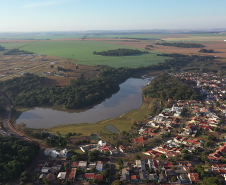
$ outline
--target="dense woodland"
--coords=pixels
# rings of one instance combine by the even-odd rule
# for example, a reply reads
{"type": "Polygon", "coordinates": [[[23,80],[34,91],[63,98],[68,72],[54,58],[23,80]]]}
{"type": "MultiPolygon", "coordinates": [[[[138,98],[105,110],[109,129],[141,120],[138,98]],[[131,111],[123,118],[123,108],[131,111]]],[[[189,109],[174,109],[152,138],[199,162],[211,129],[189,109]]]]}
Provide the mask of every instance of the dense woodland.
{"type": "Polygon", "coordinates": [[[4,51],[6,49],[0,45],[0,51],[4,51]]]}
{"type": "Polygon", "coordinates": [[[4,97],[0,95],[0,114],[5,112],[6,108],[6,105],[4,97]]]}
{"type": "Polygon", "coordinates": [[[192,87],[185,84],[176,77],[174,76],[168,75],[164,73],[164,74],[161,75],[153,79],[151,83],[143,89],[143,94],[145,97],[158,98],[163,99],[161,100],[167,101],[169,97],[175,100],[199,100],[199,96],[198,94],[192,87]]]}
{"type": "Polygon", "coordinates": [[[5,52],[4,55],[13,55],[26,54],[35,54],[32,52],[27,51],[23,50],[17,49],[12,49],[12,50],[5,52]]]}
{"type": "Polygon", "coordinates": [[[215,51],[212,49],[209,50],[205,49],[200,49],[199,52],[204,53],[213,53],[215,51]]]}
{"type": "Polygon", "coordinates": [[[124,80],[131,76],[132,71],[127,68],[118,68],[118,69],[107,67],[102,67],[99,73],[99,78],[85,79],[83,75],[79,78],[70,80],[70,85],[64,86],[54,85],[48,88],[44,83],[44,78],[33,74],[26,74],[22,76],[11,79],[4,82],[0,82],[0,87],[2,91],[4,91],[16,106],[23,106],[28,107],[45,104],[55,105],[67,108],[79,108],[104,99],[110,94],[118,90],[119,90],[119,83],[124,80]]]}
{"type": "Polygon", "coordinates": [[[23,140],[19,140],[19,139],[15,137],[11,137],[5,138],[0,137],[0,181],[5,182],[9,180],[12,180],[16,178],[22,173],[26,166],[30,164],[33,159],[34,161],[34,159],[38,153],[40,148],[39,145],[33,142],[28,142],[23,140]]]}
{"type": "Polygon", "coordinates": [[[175,43],[169,42],[165,42],[161,43],[155,43],[156,45],[171,46],[177,47],[188,48],[199,48],[204,47],[204,45],[195,43],[179,43],[173,42],[175,43]]]}
{"type": "Polygon", "coordinates": [[[111,50],[98,52],[94,51],[93,54],[95,55],[110,56],[128,56],[141,54],[145,54],[150,53],[146,51],[142,51],[135,49],[136,50],[132,49],[121,48],[119,49],[111,50]]]}

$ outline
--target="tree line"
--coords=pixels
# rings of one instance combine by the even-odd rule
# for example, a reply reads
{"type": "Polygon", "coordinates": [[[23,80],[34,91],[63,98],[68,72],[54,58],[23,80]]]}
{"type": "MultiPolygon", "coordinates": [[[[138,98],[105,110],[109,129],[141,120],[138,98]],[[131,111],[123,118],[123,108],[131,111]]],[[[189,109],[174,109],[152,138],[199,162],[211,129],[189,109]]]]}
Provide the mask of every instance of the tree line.
{"type": "Polygon", "coordinates": [[[132,49],[120,48],[119,49],[104,51],[98,52],[94,51],[93,54],[95,55],[110,56],[128,56],[141,54],[145,54],[150,53],[146,51],[142,51],[135,49],[136,50],[132,49]]]}
{"type": "Polygon", "coordinates": [[[12,180],[18,177],[25,168],[28,164],[29,165],[32,160],[34,160],[39,151],[40,147],[37,143],[20,140],[18,138],[14,137],[8,137],[6,138],[0,137],[0,181],[2,182],[6,182],[10,180],[12,180]]]}
{"type": "Polygon", "coordinates": [[[2,47],[0,44],[0,51],[4,51],[5,49],[5,47],[2,47]]]}
{"type": "Polygon", "coordinates": [[[32,52],[27,51],[23,50],[17,49],[12,49],[12,50],[5,52],[4,55],[13,55],[26,54],[35,54],[32,52]]]}
{"type": "Polygon", "coordinates": [[[5,112],[6,110],[6,105],[4,97],[1,95],[0,96],[0,114],[5,112]]]}
{"type": "Polygon", "coordinates": [[[159,76],[153,79],[150,84],[143,89],[143,94],[145,97],[158,98],[163,99],[161,100],[167,101],[169,97],[175,100],[199,100],[199,95],[192,87],[185,84],[176,77],[174,76],[168,75],[165,73],[164,73],[159,76]]]}
{"type": "Polygon", "coordinates": [[[205,49],[200,49],[199,52],[204,53],[213,53],[215,51],[212,49],[209,50],[205,49]]]}
{"type": "Polygon", "coordinates": [[[204,45],[195,43],[181,43],[173,42],[175,43],[171,42],[165,42],[161,43],[155,43],[155,45],[171,46],[177,47],[188,48],[199,48],[204,47],[204,45]]]}

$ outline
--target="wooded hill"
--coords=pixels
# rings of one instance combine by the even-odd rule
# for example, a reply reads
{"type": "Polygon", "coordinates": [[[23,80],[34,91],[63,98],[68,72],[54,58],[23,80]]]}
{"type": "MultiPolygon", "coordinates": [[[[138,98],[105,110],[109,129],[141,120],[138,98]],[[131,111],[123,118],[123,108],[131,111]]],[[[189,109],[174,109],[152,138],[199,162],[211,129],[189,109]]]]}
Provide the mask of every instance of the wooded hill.
{"type": "Polygon", "coordinates": [[[204,45],[195,43],[179,43],[173,42],[175,43],[168,42],[165,42],[161,43],[155,43],[155,45],[171,46],[177,47],[188,48],[199,48],[204,47],[204,45]]]}
{"type": "Polygon", "coordinates": [[[4,97],[0,95],[0,114],[5,112],[6,108],[6,105],[4,97]]]}
{"type": "Polygon", "coordinates": [[[135,49],[136,50],[132,49],[121,48],[119,49],[111,50],[98,52],[94,51],[93,54],[95,55],[110,56],[128,56],[141,54],[145,54],[150,53],[146,51],[142,51],[135,49]]]}
{"type": "Polygon", "coordinates": [[[199,96],[198,94],[192,87],[185,84],[176,77],[174,76],[168,75],[165,73],[157,77],[152,80],[150,84],[143,89],[143,95],[146,97],[155,98],[159,98],[162,100],[167,101],[169,97],[175,100],[199,100],[199,96]]]}

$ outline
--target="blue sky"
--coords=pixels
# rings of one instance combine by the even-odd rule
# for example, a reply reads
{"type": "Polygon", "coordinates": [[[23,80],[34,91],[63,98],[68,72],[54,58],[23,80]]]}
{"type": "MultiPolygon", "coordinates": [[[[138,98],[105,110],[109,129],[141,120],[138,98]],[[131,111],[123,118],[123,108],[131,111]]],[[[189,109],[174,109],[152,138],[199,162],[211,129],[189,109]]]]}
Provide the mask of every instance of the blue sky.
{"type": "Polygon", "coordinates": [[[226,5],[226,0],[144,0],[0,0],[0,32],[11,31],[24,31],[28,32],[35,31],[70,31],[93,30],[120,30],[143,29],[198,29],[221,28],[226,28],[226,13],[225,9],[226,5]]]}

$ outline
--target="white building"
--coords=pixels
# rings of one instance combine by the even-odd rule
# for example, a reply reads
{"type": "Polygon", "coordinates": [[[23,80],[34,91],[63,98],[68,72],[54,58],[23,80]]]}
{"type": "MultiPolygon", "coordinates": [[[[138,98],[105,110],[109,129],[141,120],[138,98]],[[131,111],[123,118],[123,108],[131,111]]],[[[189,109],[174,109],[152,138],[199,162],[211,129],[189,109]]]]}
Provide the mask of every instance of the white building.
{"type": "Polygon", "coordinates": [[[48,155],[54,158],[59,157],[66,158],[67,156],[67,149],[60,150],[51,148],[46,148],[44,152],[45,155],[48,155]]]}
{"type": "Polygon", "coordinates": [[[98,143],[98,145],[103,146],[108,144],[104,141],[100,140],[98,143]]]}

